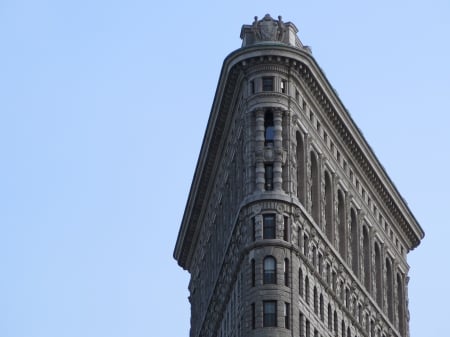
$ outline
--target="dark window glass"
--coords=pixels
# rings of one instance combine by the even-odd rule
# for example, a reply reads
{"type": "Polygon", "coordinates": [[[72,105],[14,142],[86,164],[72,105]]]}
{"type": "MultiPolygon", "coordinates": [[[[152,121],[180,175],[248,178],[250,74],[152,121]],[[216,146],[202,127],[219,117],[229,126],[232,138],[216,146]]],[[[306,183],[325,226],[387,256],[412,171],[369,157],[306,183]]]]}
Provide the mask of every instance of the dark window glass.
{"type": "Polygon", "coordinates": [[[252,81],[250,81],[250,90],[251,94],[255,94],[255,83],[252,79],[252,81]]]}
{"type": "Polygon", "coordinates": [[[276,327],[277,325],[277,312],[276,308],[277,302],[275,301],[263,301],[263,326],[266,327],[276,327]]]}
{"type": "Polygon", "coordinates": [[[273,165],[271,164],[267,164],[269,165],[265,165],[265,189],[266,191],[270,191],[273,190],[273,165]]]}
{"type": "Polygon", "coordinates": [[[252,218],[252,240],[255,241],[256,241],[256,223],[255,218],[252,218]]]}
{"type": "Polygon", "coordinates": [[[256,325],[256,320],[255,305],[254,303],[251,304],[252,318],[252,329],[255,329],[256,325]]]}
{"type": "Polygon", "coordinates": [[[266,239],[275,239],[275,215],[273,214],[266,214],[264,215],[263,216],[263,238],[266,239]]]}
{"type": "Polygon", "coordinates": [[[263,272],[263,283],[266,284],[276,284],[276,259],[270,256],[264,259],[263,272]]]}
{"type": "Polygon", "coordinates": [[[285,286],[289,286],[289,260],[286,258],[284,261],[284,280],[285,286]]]}
{"type": "Polygon", "coordinates": [[[255,284],[255,261],[253,258],[251,261],[251,273],[252,285],[254,288],[255,284]]]}
{"type": "Polygon", "coordinates": [[[283,236],[285,241],[289,241],[289,234],[288,217],[286,216],[285,215],[283,219],[284,221],[284,234],[283,236]]]}
{"type": "Polygon", "coordinates": [[[264,117],[264,121],[265,139],[265,145],[272,144],[273,144],[274,138],[274,126],[273,113],[269,111],[268,113],[267,111],[264,117]]]}
{"type": "Polygon", "coordinates": [[[285,314],[284,312],[285,316],[284,315],[285,323],[285,327],[286,329],[290,329],[290,322],[289,318],[290,312],[290,305],[289,303],[285,303],[285,314]]]}
{"type": "Polygon", "coordinates": [[[283,93],[287,93],[287,81],[285,80],[281,80],[281,92],[283,93]]]}
{"type": "Polygon", "coordinates": [[[262,78],[263,86],[263,91],[273,91],[274,83],[274,78],[272,77],[264,77],[262,78]]]}

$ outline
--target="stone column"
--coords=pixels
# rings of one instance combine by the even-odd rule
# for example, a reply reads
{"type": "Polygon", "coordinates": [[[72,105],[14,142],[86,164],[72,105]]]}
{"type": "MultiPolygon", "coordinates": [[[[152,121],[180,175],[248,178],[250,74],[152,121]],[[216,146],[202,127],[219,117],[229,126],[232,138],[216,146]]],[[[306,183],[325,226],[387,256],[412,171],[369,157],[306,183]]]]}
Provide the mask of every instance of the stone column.
{"type": "Polygon", "coordinates": [[[255,138],[255,145],[256,173],[256,191],[264,191],[265,178],[264,175],[265,173],[264,162],[264,111],[263,110],[257,110],[256,113],[255,138]]]}
{"type": "Polygon", "coordinates": [[[275,157],[274,155],[273,172],[273,186],[275,191],[282,191],[282,162],[283,158],[282,137],[282,115],[283,111],[280,109],[274,109],[273,113],[274,127],[274,151],[275,157]]]}

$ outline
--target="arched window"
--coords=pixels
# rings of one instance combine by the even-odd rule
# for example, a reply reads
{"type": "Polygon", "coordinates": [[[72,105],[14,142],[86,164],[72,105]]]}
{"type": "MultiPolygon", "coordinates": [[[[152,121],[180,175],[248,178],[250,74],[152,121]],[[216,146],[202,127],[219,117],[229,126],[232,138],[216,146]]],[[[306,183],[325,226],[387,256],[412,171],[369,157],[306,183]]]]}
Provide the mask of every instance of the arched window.
{"type": "Polygon", "coordinates": [[[310,155],[311,165],[311,211],[313,219],[319,224],[320,206],[320,192],[319,175],[317,159],[316,155],[311,151],[310,155]]]}
{"type": "Polygon", "coordinates": [[[371,292],[370,281],[371,268],[370,267],[371,263],[370,262],[370,243],[368,230],[366,226],[364,226],[363,229],[363,243],[364,265],[364,284],[366,288],[369,292],[371,292]]]}
{"type": "Polygon", "coordinates": [[[317,314],[318,314],[318,294],[316,286],[314,286],[313,291],[314,309],[314,313],[317,314]]]}
{"type": "Polygon", "coordinates": [[[252,287],[256,286],[255,285],[255,261],[253,258],[251,261],[251,273],[252,287]]]}
{"type": "Polygon", "coordinates": [[[263,266],[263,283],[266,284],[276,284],[276,261],[274,257],[270,256],[269,256],[264,259],[263,266]]]}
{"type": "Polygon", "coordinates": [[[386,258],[386,287],[387,295],[386,293],[387,301],[387,307],[388,317],[391,322],[393,322],[393,282],[392,265],[390,259],[386,258]]]}
{"type": "Polygon", "coordinates": [[[351,253],[352,259],[352,268],[353,272],[357,275],[359,275],[359,240],[357,222],[356,214],[355,209],[351,208],[350,216],[351,220],[350,222],[351,228],[351,245],[352,255],[351,253]]]}
{"type": "Polygon", "coordinates": [[[264,120],[264,129],[265,141],[265,145],[269,145],[273,144],[274,140],[274,121],[273,114],[270,110],[265,113],[264,120]]]}
{"type": "Polygon", "coordinates": [[[343,192],[340,189],[338,192],[338,219],[339,247],[339,252],[343,259],[346,260],[346,253],[347,249],[346,240],[346,231],[345,210],[345,201],[343,192]]]}
{"type": "Polygon", "coordinates": [[[405,311],[404,310],[404,300],[405,302],[403,283],[403,278],[398,272],[397,277],[397,295],[398,305],[397,309],[398,321],[398,329],[401,335],[403,336],[405,331],[404,320],[405,319],[404,315],[405,311]]]}
{"type": "Polygon", "coordinates": [[[309,279],[307,275],[305,278],[305,300],[308,305],[309,303],[309,279]]]}
{"type": "Polygon", "coordinates": [[[284,280],[285,286],[289,286],[289,259],[285,258],[284,263],[284,280]]]}
{"type": "Polygon", "coordinates": [[[296,134],[296,150],[297,172],[297,196],[300,202],[305,206],[305,167],[304,148],[303,139],[299,131],[296,134]]]}
{"type": "Polygon", "coordinates": [[[383,276],[382,272],[382,268],[381,253],[379,244],[376,241],[374,246],[375,252],[375,276],[376,296],[376,300],[379,306],[382,307],[382,276],[383,276]]]}
{"type": "Polygon", "coordinates": [[[332,187],[330,174],[326,170],[325,173],[325,212],[326,230],[326,234],[328,239],[333,243],[333,239],[334,235],[333,236],[334,228],[332,218],[333,202],[332,187]]]}
{"type": "Polygon", "coordinates": [[[351,333],[350,326],[348,326],[347,329],[347,337],[351,337],[351,333]]]}
{"type": "Polygon", "coordinates": [[[341,322],[341,333],[342,337],[345,337],[345,330],[346,332],[345,326],[346,328],[345,323],[343,319],[341,322]]]}

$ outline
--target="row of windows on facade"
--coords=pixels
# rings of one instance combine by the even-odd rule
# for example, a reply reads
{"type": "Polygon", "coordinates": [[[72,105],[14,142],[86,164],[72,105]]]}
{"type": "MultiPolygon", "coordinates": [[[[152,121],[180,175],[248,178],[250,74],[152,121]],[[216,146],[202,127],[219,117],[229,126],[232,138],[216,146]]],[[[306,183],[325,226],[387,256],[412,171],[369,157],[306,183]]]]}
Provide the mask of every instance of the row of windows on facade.
{"type": "MultiPolygon", "coordinates": [[[[329,172],[324,170],[325,199],[325,233],[328,239],[334,244],[338,241],[338,250],[341,256],[350,266],[353,271],[361,280],[368,291],[374,295],[379,306],[383,308],[383,288],[387,289],[388,305],[387,309],[390,320],[393,321],[393,307],[391,298],[393,293],[393,283],[392,262],[390,258],[386,258],[384,266],[383,265],[381,245],[377,242],[371,247],[371,241],[368,226],[358,224],[358,219],[354,207],[350,207],[350,233],[347,233],[346,222],[347,224],[346,216],[345,195],[343,191],[338,188],[337,195],[337,215],[335,218],[333,213],[334,199],[331,176],[329,172]],[[375,259],[375,265],[373,271],[371,260],[371,254],[373,248],[375,259]],[[371,278],[373,275],[375,279],[375,290],[371,286],[371,278]],[[383,270],[386,270],[386,281],[383,286],[383,270]],[[363,245],[360,248],[360,234],[362,226],[362,241],[363,245]],[[359,252],[362,247],[362,251],[362,261],[360,261],[359,252]],[[348,238],[350,238],[351,245],[348,244],[348,238]]],[[[312,150],[310,154],[311,170],[311,214],[313,218],[320,227],[320,209],[321,205],[319,173],[319,168],[316,154],[312,150]]],[[[306,185],[305,180],[306,176],[304,166],[300,164],[305,162],[303,142],[301,134],[298,131],[296,136],[297,142],[297,181],[298,183],[297,194],[300,201],[305,206],[306,185]]],[[[308,249],[306,244],[304,250],[308,249]]]]}
{"type": "MultiPolygon", "coordinates": [[[[275,300],[266,300],[262,302],[262,311],[263,317],[262,328],[278,327],[278,302],[275,300]]],[[[333,333],[337,337],[339,337],[339,331],[341,332],[341,337],[352,337],[350,325],[346,325],[344,319],[341,319],[341,326],[339,330],[339,323],[337,311],[332,312],[330,304],[328,307],[328,330],[333,333]]],[[[300,310],[299,313],[299,337],[311,337],[311,326],[310,322],[300,310]]],[[[366,332],[369,337],[386,337],[385,333],[381,334],[381,329],[376,328],[375,322],[371,319],[370,324],[367,319],[367,330],[366,332]]],[[[283,314],[284,328],[291,329],[290,314],[290,303],[285,302],[283,308],[283,314]]],[[[257,327],[256,303],[251,303],[251,323],[252,329],[256,329],[257,327]]],[[[319,333],[317,329],[314,329],[313,334],[314,337],[319,337],[319,333]]],[[[322,312],[321,316],[321,320],[324,321],[322,312]]]]}
{"type": "MultiPolygon", "coordinates": [[[[256,79],[250,81],[250,94],[254,94],[257,92],[261,90],[264,92],[268,92],[275,91],[275,77],[273,76],[264,76],[264,77],[256,79]],[[257,84],[261,83],[261,85],[260,86],[257,84]]],[[[286,94],[287,92],[287,80],[283,79],[281,79],[279,83],[280,85],[280,92],[286,94]]]]}
{"type": "MultiPolygon", "coordinates": [[[[375,297],[379,306],[383,308],[383,281],[385,281],[386,301],[387,305],[386,310],[390,321],[394,323],[394,278],[391,259],[386,258],[385,268],[386,274],[383,278],[383,269],[381,261],[381,252],[380,247],[376,241],[374,245],[375,255],[375,269],[373,273],[375,277],[375,297]]],[[[318,267],[319,274],[322,275],[323,271],[323,255],[314,247],[310,248],[308,234],[302,236],[299,228],[299,249],[303,244],[303,249],[300,249],[305,257],[312,262],[313,266],[318,267]]],[[[277,265],[276,259],[272,256],[266,256],[263,261],[263,284],[275,284],[277,281],[276,264],[277,265]]],[[[275,214],[263,214],[263,239],[276,239],[276,231],[275,214]]],[[[365,286],[372,294],[370,285],[371,265],[371,261],[368,248],[364,254],[364,280],[365,286]]],[[[402,276],[397,273],[397,295],[399,302],[397,309],[398,318],[403,316],[403,299],[404,301],[402,276]]],[[[337,292],[337,277],[336,273],[331,271],[331,265],[327,262],[326,269],[326,282],[332,286],[333,291],[337,292]]],[[[344,286],[340,283],[340,292],[341,300],[349,307],[349,288],[344,292],[344,286]]],[[[289,259],[284,259],[284,284],[289,287],[289,259]]],[[[252,284],[254,287],[256,280],[256,270],[255,261],[253,258],[251,267],[252,279],[252,284]]],[[[283,217],[284,225],[284,240],[288,241],[288,216],[283,217]]],[[[368,246],[368,230],[364,227],[363,234],[363,243],[368,246]]],[[[301,268],[299,271],[299,292],[303,294],[303,287],[301,273],[301,268]]],[[[309,289],[307,281],[305,286],[307,294],[306,299],[309,302],[309,289]]],[[[255,221],[253,221],[253,240],[256,239],[255,221]]],[[[399,330],[403,332],[403,325],[401,321],[398,324],[399,330]]]]}
{"type": "MultiPolygon", "coordinates": [[[[276,300],[266,300],[262,302],[263,315],[263,319],[262,326],[265,327],[278,327],[278,313],[277,306],[278,304],[276,300]]],[[[283,314],[284,320],[284,326],[286,329],[290,329],[290,303],[284,302],[284,310],[283,314]]],[[[255,303],[251,303],[251,312],[252,318],[251,322],[252,326],[252,330],[257,328],[256,323],[256,307],[255,303]]]]}

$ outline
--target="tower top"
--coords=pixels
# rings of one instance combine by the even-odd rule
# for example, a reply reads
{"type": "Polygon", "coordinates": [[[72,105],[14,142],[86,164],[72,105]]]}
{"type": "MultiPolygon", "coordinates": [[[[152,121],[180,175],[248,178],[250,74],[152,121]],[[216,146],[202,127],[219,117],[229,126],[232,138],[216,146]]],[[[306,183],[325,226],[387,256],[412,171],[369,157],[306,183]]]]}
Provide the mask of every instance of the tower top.
{"type": "Polygon", "coordinates": [[[260,21],[256,15],[254,18],[254,22],[250,25],[243,25],[242,27],[240,36],[243,41],[241,47],[245,47],[257,44],[270,43],[278,43],[287,45],[301,49],[305,48],[297,36],[298,29],[292,22],[283,22],[281,16],[278,16],[278,20],[273,19],[269,14],[266,14],[260,21]]]}

